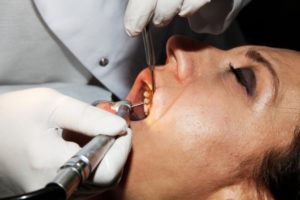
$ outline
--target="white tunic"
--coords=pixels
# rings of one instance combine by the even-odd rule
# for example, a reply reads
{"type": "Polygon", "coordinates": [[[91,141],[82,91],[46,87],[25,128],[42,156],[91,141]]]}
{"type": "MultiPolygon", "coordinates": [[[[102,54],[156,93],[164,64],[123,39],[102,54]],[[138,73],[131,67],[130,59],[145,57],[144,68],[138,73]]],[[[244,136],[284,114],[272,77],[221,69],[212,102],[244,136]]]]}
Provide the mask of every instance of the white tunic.
{"type": "MultiPolygon", "coordinates": [[[[50,82],[87,84],[93,76],[120,98],[125,98],[138,72],[146,66],[144,52],[141,37],[131,38],[126,35],[123,24],[123,16],[126,8],[127,0],[121,0],[37,0],[33,2],[29,0],[1,0],[0,6],[0,85],[8,85],[41,84],[50,82]],[[99,60],[105,57],[110,62],[105,66],[99,66],[99,60]]],[[[205,14],[205,10],[190,19],[190,25],[199,31],[212,31],[217,32],[225,28],[240,8],[240,4],[248,1],[235,0],[232,5],[227,2],[226,6],[216,6],[208,7],[206,12],[212,12],[212,8],[216,9],[217,17],[212,18],[212,25],[208,23],[205,14]]],[[[161,29],[154,29],[154,39],[158,59],[162,56],[166,40],[172,33],[179,33],[193,35],[185,22],[180,25],[182,20],[178,19],[167,28],[161,29]]],[[[221,46],[229,46],[226,37],[230,36],[231,43],[235,45],[235,40],[240,41],[240,36],[231,33],[220,37],[198,35],[203,39],[209,40],[221,46]]]]}
{"type": "Polygon", "coordinates": [[[51,82],[68,82],[87,83],[91,76],[90,74],[58,40],[54,35],[49,32],[38,16],[30,0],[1,0],[0,3],[0,84],[25,84],[51,82]]]}

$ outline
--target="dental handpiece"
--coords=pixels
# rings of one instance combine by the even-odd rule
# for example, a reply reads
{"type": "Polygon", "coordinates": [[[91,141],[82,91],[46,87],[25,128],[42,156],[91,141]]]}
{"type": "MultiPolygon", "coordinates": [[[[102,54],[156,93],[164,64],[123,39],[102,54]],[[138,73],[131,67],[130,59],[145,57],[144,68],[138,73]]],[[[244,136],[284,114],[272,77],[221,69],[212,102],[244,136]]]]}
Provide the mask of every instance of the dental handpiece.
{"type": "MultiPolygon", "coordinates": [[[[55,185],[61,187],[65,191],[67,199],[75,192],[79,185],[86,181],[96,168],[102,160],[107,152],[115,141],[114,137],[102,135],[98,135],[95,137],[70,159],[60,168],[56,176],[53,181],[48,184],[47,186],[55,185]]],[[[127,101],[120,101],[112,104],[112,109],[115,110],[116,114],[125,119],[129,124],[129,117],[131,109],[131,103],[127,101]]]]}

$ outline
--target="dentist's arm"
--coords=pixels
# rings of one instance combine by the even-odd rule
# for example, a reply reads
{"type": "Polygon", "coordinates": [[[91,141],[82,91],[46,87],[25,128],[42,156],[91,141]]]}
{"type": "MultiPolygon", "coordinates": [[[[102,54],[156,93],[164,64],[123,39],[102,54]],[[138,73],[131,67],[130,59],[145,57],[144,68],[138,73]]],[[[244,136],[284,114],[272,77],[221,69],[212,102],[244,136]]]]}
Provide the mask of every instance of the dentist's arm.
{"type": "Polygon", "coordinates": [[[199,33],[207,33],[218,34],[222,32],[226,29],[237,14],[250,0],[142,0],[144,1],[136,0],[129,0],[125,15],[125,28],[129,36],[135,36],[140,34],[143,29],[149,22],[152,18],[153,23],[158,26],[162,26],[166,25],[177,15],[184,17],[188,17],[192,29],[199,33]]]}
{"type": "MultiPolygon", "coordinates": [[[[81,148],[75,143],[65,141],[62,137],[62,130],[66,129],[90,136],[94,136],[98,134],[116,136],[128,129],[125,120],[112,114],[61,94],[52,89],[38,88],[6,93],[0,96],[0,182],[3,180],[8,181],[21,191],[27,192],[42,188],[55,177],[57,170],[61,166],[81,148]]],[[[116,141],[105,157],[95,174],[92,180],[97,185],[110,185],[119,175],[125,163],[131,147],[131,134],[129,129],[125,135],[121,135],[116,141]]]]}

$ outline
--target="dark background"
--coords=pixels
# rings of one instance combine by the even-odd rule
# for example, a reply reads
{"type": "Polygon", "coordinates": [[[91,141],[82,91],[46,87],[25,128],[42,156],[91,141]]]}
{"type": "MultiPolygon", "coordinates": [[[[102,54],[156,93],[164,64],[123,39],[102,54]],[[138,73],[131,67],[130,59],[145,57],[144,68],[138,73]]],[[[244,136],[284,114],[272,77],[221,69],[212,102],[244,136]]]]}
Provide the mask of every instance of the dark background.
{"type": "Polygon", "coordinates": [[[300,23],[300,0],[252,0],[240,13],[237,18],[237,19],[245,37],[247,42],[251,44],[264,45],[275,47],[283,48],[287,48],[296,50],[300,51],[300,33],[299,29],[300,23]]]}

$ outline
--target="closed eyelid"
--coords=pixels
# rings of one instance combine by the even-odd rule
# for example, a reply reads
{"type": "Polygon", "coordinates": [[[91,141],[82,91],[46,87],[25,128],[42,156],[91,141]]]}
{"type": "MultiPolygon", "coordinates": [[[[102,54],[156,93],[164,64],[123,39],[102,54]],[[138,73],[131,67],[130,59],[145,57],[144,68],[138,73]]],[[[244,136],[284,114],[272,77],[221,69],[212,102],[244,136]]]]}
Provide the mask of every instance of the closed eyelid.
{"type": "Polygon", "coordinates": [[[245,88],[249,96],[253,96],[255,94],[256,86],[256,74],[254,69],[252,68],[254,67],[235,67],[231,63],[229,64],[230,70],[233,74],[234,74],[237,81],[237,82],[245,88]]]}
{"type": "Polygon", "coordinates": [[[249,49],[245,54],[245,56],[246,58],[259,64],[265,68],[271,75],[273,84],[271,85],[274,87],[273,90],[272,101],[275,101],[278,95],[279,85],[279,79],[274,67],[270,61],[259,52],[255,50],[251,49],[249,49]]]}

